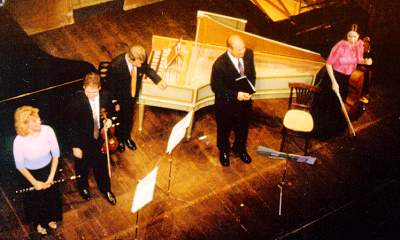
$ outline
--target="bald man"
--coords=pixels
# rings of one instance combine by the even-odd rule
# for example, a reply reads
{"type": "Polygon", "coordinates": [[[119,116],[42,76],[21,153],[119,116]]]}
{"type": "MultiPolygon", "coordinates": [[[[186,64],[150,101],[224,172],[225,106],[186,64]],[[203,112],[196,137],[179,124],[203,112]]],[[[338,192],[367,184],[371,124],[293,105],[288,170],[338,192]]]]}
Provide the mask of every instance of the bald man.
{"type": "Polygon", "coordinates": [[[246,92],[240,91],[235,84],[235,79],[246,76],[254,86],[256,77],[253,54],[252,50],[246,48],[243,39],[237,35],[232,35],[227,40],[227,51],[216,59],[212,67],[211,80],[211,85],[212,89],[215,94],[215,106],[217,126],[217,146],[220,152],[220,161],[222,166],[226,167],[230,165],[229,157],[231,148],[235,154],[236,153],[244,163],[248,164],[252,161],[247,151],[246,145],[248,133],[249,121],[252,110],[252,105],[251,94],[246,92]],[[230,145],[229,138],[231,130],[234,131],[235,138],[232,149],[230,145]]]}

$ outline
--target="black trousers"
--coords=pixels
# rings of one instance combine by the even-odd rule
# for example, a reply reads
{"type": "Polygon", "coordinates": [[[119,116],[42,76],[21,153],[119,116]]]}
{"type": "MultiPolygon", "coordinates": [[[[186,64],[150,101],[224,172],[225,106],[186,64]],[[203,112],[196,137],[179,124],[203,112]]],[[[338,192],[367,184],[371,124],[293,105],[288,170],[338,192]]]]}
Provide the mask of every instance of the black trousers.
{"type": "Polygon", "coordinates": [[[127,139],[130,138],[133,125],[134,113],[134,105],[136,102],[136,98],[132,98],[128,99],[120,100],[119,104],[121,109],[119,115],[119,120],[120,124],[117,128],[117,137],[119,141],[122,141],[127,139]]]}
{"type": "Polygon", "coordinates": [[[232,147],[234,151],[239,152],[246,151],[246,146],[248,134],[249,122],[251,116],[252,108],[252,100],[248,101],[243,101],[241,102],[237,101],[231,104],[220,104],[216,103],[215,108],[216,113],[217,129],[217,146],[219,150],[225,152],[229,152],[231,148],[229,139],[232,129],[235,137],[234,142],[232,147]]]}
{"type": "MultiPolygon", "coordinates": [[[[44,227],[51,221],[62,221],[62,202],[58,184],[55,184],[50,187],[44,190],[34,191],[24,193],[23,202],[24,208],[25,219],[27,223],[32,223],[34,227],[39,224],[44,227]]],[[[43,168],[35,170],[29,170],[32,175],[38,180],[45,182],[49,176],[51,167],[51,163],[43,168]]],[[[30,184],[26,179],[24,185],[30,184]]],[[[57,173],[54,180],[57,180],[57,173]]]]}
{"type": "Polygon", "coordinates": [[[108,168],[106,155],[101,153],[101,147],[102,141],[93,139],[83,150],[83,158],[79,159],[75,158],[75,167],[76,175],[80,175],[77,181],[77,185],[79,189],[89,188],[88,180],[90,169],[93,169],[93,171],[97,185],[99,189],[103,194],[111,190],[110,183],[110,179],[108,173],[108,168]]]}

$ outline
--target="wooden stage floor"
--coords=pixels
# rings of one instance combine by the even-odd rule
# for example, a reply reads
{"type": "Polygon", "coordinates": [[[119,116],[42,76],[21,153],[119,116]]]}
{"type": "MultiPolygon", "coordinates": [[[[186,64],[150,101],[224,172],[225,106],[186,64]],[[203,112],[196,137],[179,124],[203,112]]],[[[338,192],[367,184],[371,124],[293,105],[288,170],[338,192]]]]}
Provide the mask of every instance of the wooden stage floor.
{"type": "MultiPolygon", "coordinates": [[[[384,83],[376,83],[371,90],[371,102],[363,116],[354,123],[357,137],[351,138],[344,134],[325,140],[312,139],[310,155],[317,157],[316,165],[288,162],[287,183],[283,191],[282,217],[278,215],[279,190],[278,186],[286,163],[282,160],[276,160],[255,154],[258,145],[279,149],[281,122],[287,107],[287,99],[258,100],[254,102],[254,114],[249,132],[248,149],[254,161],[248,166],[235,157],[231,158],[231,166],[227,168],[220,167],[216,145],[216,127],[213,108],[209,107],[195,113],[196,119],[191,139],[183,142],[174,150],[171,157],[165,153],[168,137],[174,124],[184,116],[184,112],[150,107],[146,108],[143,132],[138,132],[136,125],[132,134],[138,146],[136,151],[128,150],[115,156],[118,160],[112,165],[112,189],[118,200],[116,207],[108,204],[98,191],[92,175],[90,181],[92,199],[87,202],[81,199],[74,184],[70,182],[63,185],[63,220],[59,228],[44,239],[134,239],[136,216],[130,212],[133,196],[138,180],[142,178],[159,163],[160,167],[153,201],[140,211],[139,226],[139,239],[387,239],[398,231],[400,202],[398,172],[400,121],[395,88],[388,88],[384,83]],[[170,160],[172,158],[171,191],[167,192],[170,160]],[[386,104],[386,99],[393,99],[392,104],[386,104]]],[[[86,60],[96,65],[102,60],[109,60],[120,52],[120,43],[142,43],[149,51],[152,34],[193,39],[196,21],[195,13],[199,9],[250,19],[250,28],[255,32],[267,24],[249,1],[236,1],[231,7],[224,1],[197,1],[191,4],[182,0],[166,1],[123,13],[105,12],[100,15],[84,17],[74,25],[32,36],[42,49],[58,57],[86,60]]],[[[13,193],[12,173],[5,171],[1,185],[0,239],[22,239],[37,238],[33,230],[23,223],[21,196],[13,193]]],[[[65,176],[73,175],[73,163],[67,152],[63,158],[65,176]]],[[[287,151],[301,154],[302,141],[291,141],[287,151]]]]}

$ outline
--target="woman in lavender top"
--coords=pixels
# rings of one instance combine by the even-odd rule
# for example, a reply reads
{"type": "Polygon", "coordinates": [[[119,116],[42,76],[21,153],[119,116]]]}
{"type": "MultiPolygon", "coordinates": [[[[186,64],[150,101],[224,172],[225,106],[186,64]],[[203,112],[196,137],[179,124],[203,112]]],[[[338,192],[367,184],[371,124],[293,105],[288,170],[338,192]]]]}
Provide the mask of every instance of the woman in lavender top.
{"type": "Polygon", "coordinates": [[[43,235],[47,234],[47,227],[54,229],[58,228],[56,222],[62,219],[61,199],[59,190],[56,185],[52,185],[54,180],[59,160],[60,152],[57,140],[53,129],[49,126],[42,124],[38,113],[39,109],[29,106],[22,106],[16,110],[14,117],[15,119],[15,127],[17,134],[13,144],[13,154],[17,170],[22,174],[27,183],[34,187],[34,191],[25,193],[24,196],[24,211],[27,222],[33,224],[39,234],[43,235]]]}

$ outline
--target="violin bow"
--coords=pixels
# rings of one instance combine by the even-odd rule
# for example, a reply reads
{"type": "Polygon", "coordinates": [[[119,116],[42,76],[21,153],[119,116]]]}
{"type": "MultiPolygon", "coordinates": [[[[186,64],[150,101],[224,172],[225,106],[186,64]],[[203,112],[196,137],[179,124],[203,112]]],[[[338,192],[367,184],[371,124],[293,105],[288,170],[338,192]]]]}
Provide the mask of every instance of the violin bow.
{"type": "Polygon", "coordinates": [[[341,109],[345,117],[350,133],[354,136],[356,136],[356,134],[349,117],[348,114],[348,113],[345,106],[341,96],[339,92],[336,90],[334,90],[334,91],[338,98],[341,106],[341,109]]]}
{"type": "Polygon", "coordinates": [[[105,134],[104,134],[106,149],[107,163],[109,178],[111,178],[111,174],[110,161],[110,155],[108,141],[108,137],[107,130],[108,132],[108,127],[106,126],[107,118],[105,118],[103,122],[104,130],[105,134]]]}
{"type": "MultiPolygon", "coordinates": [[[[63,178],[56,180],[52,182],[53,184],[62,183],[68,181],[76,180],[76,179],[80,178],[80,175],[74,175],[68,178],[63,178]]],[[[30,192],[34,190],[34,186],[25,188],[15,191],[16,194],[28,192],[30,192]]]]}

